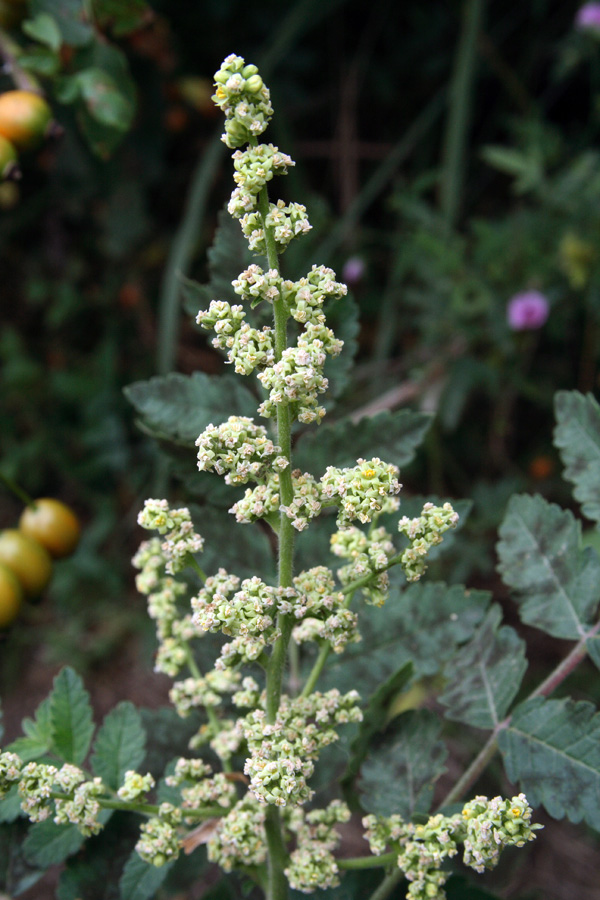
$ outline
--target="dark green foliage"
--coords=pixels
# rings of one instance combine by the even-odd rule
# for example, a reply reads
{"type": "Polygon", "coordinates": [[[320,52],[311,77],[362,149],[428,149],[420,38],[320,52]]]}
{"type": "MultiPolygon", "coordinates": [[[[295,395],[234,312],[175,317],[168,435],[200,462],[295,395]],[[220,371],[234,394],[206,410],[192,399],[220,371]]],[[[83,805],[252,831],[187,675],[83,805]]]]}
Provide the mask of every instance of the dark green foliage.
{"type": "Polygon", "coordinates": [[[95,774],[101,777],[106,785],[116,791],[122,785],[126,770],[137,770],[145,756],[146,733],[141,722],[141,716],[133,704],[125,701],[117,705],[106,717],[96,736],[91,762],[95,774]]]}
{"type": "Polygon", "coordinates": [[[517,592],[515,596],[521,618],[527,624],[533,625],[556,637],[576,639],[582,636],[594,617],[600,598],[600,559],[591,548],[581,549],[581,528],[571,512],[563,510],[540,497],[514,496],[511,500],[499,532],[501,539],[497,547],[500,562],[499,569],[506,584],[517,592]]]}
{"type": "Polygon", "coordinates": [[[212,376],[196,371],[191,377],[176,373],[165,376],[156,376],[148,381],[137,382],[126,387],[125,394],[140,416],[140,421],[146,431],[155,436],[165,438],[192,447],[199,434],[210,424],[220,424],[231,415],[252,416],[256,410],[256,399],[237,377],[232,375],[212,376]]]}
{"type": "Polygon", "coordinates": [[[52,740],[52,751],[65,761],[81,765],[86,757],[89,749],[94,729],[89,695],[83,686],[82,680],[73,669],[66,667],[54,678],[53,689],[49,697],[49,704],[52,740]]]}
{"type": "Polygon", "coordinates": [[[360,780],[361,802],[367,812],[385,816],[397,814],[410,821],[415,814],[427,814],[431,806],[434,783],[445,770],[444,764],[448,751],[441,737],[442,722],[438,716],[426,709],[404,713],[388,727],[382,740],[376,744],[369,753],[362,767],[360,780]]]}
{"type": "Polygon", "coordinates": [[[574,484],[574,496],[582,505],[582,513],[597,523],[600,522],[600,407],[591,393],[585,396],[575,391],[559,391],[555,399],[555,408],[557,424],[554,433],[554,442],[560,452],[565,467],[564,476],[574,484]]]}
{"type": "Polygon", "coordinates": [[[495,728],[506,714],[518,690],[527,667],[525,656],[525,642],[508,626],[499,627],[502,620],[502,611],[498,605],[493,605],[471,640],[454,657],[444,670],[446,681],[445,690],[438,700],[447,707],[446,717],[480,728],[489,729],[495,728]]]}
{"type": "Polygon", "coordinates": [[[516,708],[507,729],[500,733],[499,745],[503,755],[508,776],[514,782],[519,784],[533,806],[542,803],[552,817],[561,818],[565,816],[574,822],[584,821],[595,829],[600,829],[600,716],[591,703],[574,701],[569,698],[554,700],[537,697],[527,701],[516,708]]]}
{"type": "Polygon", "coordinates": [[[386,411],[356,422],[346,419],[330,424],[325,423],[317,430],[309,431],[300,438],[294,452],[294,460],[298,467],[316,476],[322,475],[328,465],[342,467],[355,465],[357,457],[368,459],[376,455],[400,467],[411,462],[431,423],[431,416],[406,410],[391,413],[386,411]]]}
{"type": "Polygon", "coordinates": [[[119,883],[121,900],[147,900],[152,897],[165,880],[173,863],[168,863],[161,867],[156,867],[146,862],[134,851],[128,860],[119,883]]]}

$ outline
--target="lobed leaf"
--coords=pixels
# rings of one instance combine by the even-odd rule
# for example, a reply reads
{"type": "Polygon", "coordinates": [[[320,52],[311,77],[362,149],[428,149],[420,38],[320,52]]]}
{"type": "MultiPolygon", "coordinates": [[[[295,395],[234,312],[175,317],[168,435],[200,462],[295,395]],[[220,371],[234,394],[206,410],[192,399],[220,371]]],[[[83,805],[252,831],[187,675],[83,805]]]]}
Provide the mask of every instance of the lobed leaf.
{"type": "Polygon", "coordinates": [[[23,736],[18,738],[5,749],[18,754],[24,762],[32,761],[46,754],[52,746],[53,740],[50,701],[48,696],[37,708],[34,719],[25,718],[22,723],[23,736]]]}
{"type": "Polygon", "coordinates": [[[329,464],[341,467],[354,465],[358,456],[367,459],[377,455],[387,462],[400,466],[407,465],[414,457],[416,448],[421,444],[432,420],[430,415],[404,410],[394,412],[384,411],[356,422],[347,418],[332,424],[323,424],[319,429],[307,432],[301,436],[294,451],[294,465],[316,476],[321,476],[329,464]]]}
{"type": "Polygon", "coordinates": [[[48,699],[52,732],[52,750],[63,760],[79,766],[87,755],[94,730],[92,711],[88,694],[81,679],[73,669],[66,667],[54,678],[52,691],[48,699]]]}
{"type": "Polygon", "coordinates": [[[141,716],[133,704],[123,700],[105,718],[97,733],[91,762],[95,774],[101,777],[104,783],[113,790],[117,790],[122,784],[127,770],[136,770],[143,760],[145,755],[146,732],[142,724],[141,716]]]}
{"type": "Polygon", "coordinates": [[[134,850],[125,865],[119,884],[121,900],[147,900],[147,898],[154,897],[158,889],[164,881],[173,863],[168,863],[161,867],[157,867],[143,860],[134,850]]]}
{"type": "Polygon", "coordinates": [[[565,468],[564,476],[575,485],[574,496],[582,505],[582,512],[589,518],[600,524],[600,406],[592,394],[584,395],[576,391],[559,391],[555,397],[555,412],[557,423],[554,432],[554,444],[558,449],[565,468]]]}
{"type": "Polygon", "coordinates": [[[444,693],[437,699],[447,707],[445,717],[480,728],[492,729],[504,718],[518,690],[527,667],[525,655],[525,643],[512,628],[505,626],[499,628],[502,617],[502,609],[494,604],[472,638],[451,661],[445,670],[447,682],[444,693]]]}
{"type": "Polygon", "coordinates": [[[232,415],[255,416],[257,403],[252,393],[233,375],[211,376],[198,371],[189,376],[178,373],[172,373],[165,376],[156,376],[147,381],[136,382],[124,388],[125,395],[139,413],[143,425],[174,441],[193,446],[199,434],[210,424],[220,424],[232,415]]]}
{"type": "Polygon", "coordinates": [[[362,805],[369,812],[385,816],[399,814],[408,821],[416,814],[425,814],[429,812],[432,800],[434,783],[445,770],[444,762],[447,756],[447,750],[443,741],[439,740],[442,724],[438,716],[428,710],[409,711],[400,716],[382,743],[370,753],[362,768],[359,788],[362,794],[362,805]]]}
{"type": "Polygon", "coordinates": [[[458,647],[470,639],[484,617],[490,601],[490,594],[484,591],[468,590],[459,585],[449,586],[443,583],[415,583],[403,591],[393,587],[384,607],[364,606],[359,612],[359,623],[362,641],[347,648],[342,656],[329,662],[323,677],[328,687],[338,687],[341,691],[358,687],[363,694],[368,694],[387,679],[403,664],[410,661],[413,665],[415,678],[436,675],[455,654],[458,647]]]}
{"type": "Polygon", "coordinates": [[[501,540],[496,547],[500,561],[499,570],[505,583],[516,591],[515,599],[523,622],[539,628],[556,637],[576,640],[586,634],[587,627],[594,618],[600,597],[600,559],[591,548],[581,549],[581,527],[570,511],[566,511],[538,496],[517,495],[512,497],[499,532],[501,540]]]}
{"type": "Polygon", "coordinates": [[[569,698],[554,700],[537,697],[526,701],[515,709],[508,727],[500,733],[498,741],[504,760],[507,773],[511,781],[519,783],[532,805],[542,804],[553,818],[567,817],[572,822],[586,821],[592,828],[600,829],[600,716],[589,702],[576,702],[569,698]]]}

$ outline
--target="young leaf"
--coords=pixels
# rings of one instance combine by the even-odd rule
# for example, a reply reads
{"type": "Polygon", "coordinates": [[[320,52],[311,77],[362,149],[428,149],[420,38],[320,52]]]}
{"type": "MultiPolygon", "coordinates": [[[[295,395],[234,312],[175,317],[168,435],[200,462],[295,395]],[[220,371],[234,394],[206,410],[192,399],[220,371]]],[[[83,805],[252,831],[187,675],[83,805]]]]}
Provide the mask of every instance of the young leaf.
{"type": "Polygon", "coordinates": [[[256,412],[256,399],[246,387],[239,383],[240,379],[232,375],[210,376],[204,373],[196,372],[189,376],[178,373],[154,377],[147,381],[136,382],[124,388],[125,395],[140,415],[143,425],[172,439],[192,446],[200,433],[211,423],[218,425],[226,420],[230,415],[253,416],[256,412]]]}
{"type": "Polygon", "coordinates": [[[369,700],[363,714],[363,719],[359,726],[358,734],[351,747],[351,757],[341,783],[343,789],[351,786],[369,750],[372,740],[376,734],[384,730],[389,714],[390,704],[412,676],[413,668],[411,663],[406,663],[376,690],[369,700]]]}
{"type": "Polygon", "coordinates": [[[426,814],[430,810],[434,782],[445,770],[444,764],[447,754],[445,744],[438,739],[441,729],[441,722],[438,716],[427,710],[409,711],[399,717],[383,743],[371,752],[362,767],[359,787],[362,794],[362,804],[367,811],[384,816],[399,814],[408,820],[416,813],[426,814]]]}
{"type": "Polygon", "coordinates": [[[533,806],[541,803],[553,818],[565,817],[576,823],[584,820],[593,828],[600,829],[600,716],[589,702],[576,702],[569,698],[554,700],[538,697],[526,701],[515,709],[508,727],[500,733],[498,741],[509,779],[519,784],[533,806]]]}
{"type": "Polygon", "coordinates": [[[135,110],[135,106],[120,90],[114,79],[109,73],[98,67],[93,66],[83,70],[78,73],[79,92],[91,117],[103,126],[121,132],[129,130],[135,110]]]}
{"type": "Polygon", "coordinates": [[[52,749],[64,761],[80,765],[84,760],[88,752],[94,729],[89,695],[85,689],[81,679],[73,669],[66,667],[54,679],[52,692],[49,697],[50,716],[52,729],[52,749]]]}
{"type": "Polygon", "coordinates": [[[62,862],[69,856],[77,852],[83,844],[85,839],[75,825],[58,825],[50,818],[32,826],[24,845],[24,853],[29,863],[45,868],[62,862]]]}
{"type": "Polygon", "coordinates": [[[133,851],[126,864],[119,884],[121,900],[147,900],[147,898],[154,897],[158,889],[164,881],[173,863],[168,863],[161,867],[157,867],[143,860],[136,851],[133,851]]]}
{"type": "Polygon", "coordinates": [[[445,670],[447,681],[445,692],[437,699],[448,708],[446,712],[446,717],[480,728],[493,729],[506,714],[517,692],[527,667],[525,656],[525,643],[512,628],[505,626],[499,628],[502,617],[502,609],[497,605],[493,605],[470,642],[462,647],[445,670]]]}
{"type": "Polygon", "coordinates": [[[63,42],[73,47],[82,47],[92,41],[94,36],[94,29],[87,17],[85,0],[35,0],[30,3],[30,10],[32,15],[38,17],[43,13],[53,17],[59,27],[63,42]]]}
{"type": "Polygon", "coordinates": [[[143,760],[145,755],[146,732],[142,725],[141,716],[133,704],[126,701],[118,704],[105,718],[97,734],[91,762],[95,774],[100,776],[105,784],[116,791],[122,784],[126,770],[136,770],[143,760]]]}
{"type": "Polygon", "coordinates": [[[555,398],[555,411],[557,422],[554,432],[554,444],[559,450],[565,469],[564,476],[575,485],[574,496],[582,505],[582,512],[589,518],[600,524],[600,406],[591,394],[583,395],[576,391],[559,391],[555,398]]]}
{"type": "Polygon", "coordinates": [[[47,753],[51,747],[53,741],[50,702],[47,697],[38,707],[35,713],[35,719],[25,718],[22,723],[22,729],[25,735],[12,742],[6,749],[16,753],[26,762],[34,760],[47,753]]]}
{"type": "Polygon", "coordinates": [[[431,582],[414,584],[402,592],[393,587],[384,607],[380,608],[370,606],[359,609],[359,624],[363,640],[357,644],[350,645],[342,655],[329,663],[322,679],[327,686],[347,690],[358,686],[363,694],[376,689],[405,662],[413,662],[415,678],[436,675],[456,653],[457,647],[469,640],[485,615],[491,596],[487,591],[466,590],[463,586],[431,582]]]}
{"type": "Polygon", "coordinates": [[[539,628],[556,637],[568,639],[577,639],[583,636],[594,617],[600,598],[600,560],[591,548],[580,550],[581,528],[570,511],[566,511],[538,496],[517,495],[512,497],[499,532],[501,539],[497,546],[500,562],[499,569],[506,584],[517,592],[515,598],[522,621],[539,628]]]}
{"type": "Polygon", "coordinates": [[[341,467],[355,465],[357,457],[369,458],[377,456],[400,467],[406,465],[414,458],[416,448],[421,444],[432,420],[430,415],[404,410],[394,412],[384,411],[354,423],[348,418],[332,424],[324,424],[317,430],[309,431],[300,438],[294,452],[294,464],[316,476],[322,475],[329,464],[341,467]]]}
{"type": "Polygon", "coordinates": [[[62,42],[62,36],[56,20],[52,16],[47,13],[42,12],[33,18],[22,23],[22,29],[25,34],[44,45],[55,51],[60,49],[62,42]]]}

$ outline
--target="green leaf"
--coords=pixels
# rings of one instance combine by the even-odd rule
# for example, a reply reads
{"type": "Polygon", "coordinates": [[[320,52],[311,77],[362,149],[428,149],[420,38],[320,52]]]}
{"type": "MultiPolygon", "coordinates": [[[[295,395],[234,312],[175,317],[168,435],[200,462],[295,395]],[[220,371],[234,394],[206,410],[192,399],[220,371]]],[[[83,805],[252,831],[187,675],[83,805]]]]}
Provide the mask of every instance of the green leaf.
{"type": "Polygon", "coordinates": [[[225,421],[231,415],[252,416],[256,414],[257,401],[253,394],[240,382],[240,378],[232,375],[212,376],[198,372],[189,376],[178,373],[154,377],[147,381],[136,382],[124,388],[125,395],[140,415],[143,424],[152,430],[181,443],[193,446],[200,433],[211,423],[217,425],[225,421]]]}
{"type": "Polygon", "coordinates": [[[90,67],[78,73],[77,77],[80,94],[90,115],[102,125],[118,131],[127,131],[131,124],[135,110],[135,106],[119,89],[114,79],[109,73],[98,67],[90,67]]]}
{"type": "Polygon", "coordinates": [[[54,679],[52,692],[49,698],[50,715],[52,728],[52,748],[61,759],[80,766],[87,755],[94,730],[90,701],[81,679],[73,669],[66,667],[54,679]]]}
{"type": "Polygon", "coordinates": [[[37,708],[34,719],[27,718],[23,720],[22,725],[24,736],[17,739],[4,749],[17,753],[26,763],[47,754],[53,743],[52,725],[51,718],[50,701],[47,697],[37,708]]]}
{"type": "Polygon", "coordinates": [[[20,53],[18,60],[21,67],[27,71],[46,77],[56,76],[60,69],[60,57],[58,53],[46,47],[34,45],[26,52],[20,53]]]}
{"type": "Polygon", "coordinates": [[[406,819],[411,819],[414,814],[426,814],[431,806],[434,783],[445,770],[444,764],[447,754],[446,746],[439,739],[442,724],[438,716],[427,710],[409,711],[399,717],[381,745],[375,748],[369,755],[362,768],[359,788],[362,794],[362,805],[369,812],[385,816],[399,814],[406,819]]]}
{"type": "Polygon", "coordinates": [[[145,861],[134,851],[129,858],[125,866],[119,884],[121,900],[146,900],[154,895],[164,881],[173,863],[168,863],[161,867],[157,867],[145,861]]]}
{"type": "Polygon", "coordinates": [[[525,655],[525,643],[512,628],[505,626],[499,628],[502,617],[502,610],[498,605],[494,605],[468,644],[464,645],[445,670],[447,681],[444,693],[437,699],[447,707],[446,717],[480,728],[492,729],[504,718],[518,690],[527,667],[525,655]]]}
{"type": "Polygon", "coordinates": [[[43,13],[51,16],[56,22],[62,36],[63,42],[73,47],[82,47],[89,43],[94,37],[93,25],[89,22],[86,12],[86,3],[82,0],[30,0],[30,12],[36,18],[43,13]]]}
{"type": "MultiPolygon", "coordinates": [[[[381,685],[370,698],[363,712],[363,719],[359,726],[358,733],[351,747],[351,757],[342,780],[342,786],[345,790],[351,786],[369,750],[373,739],[377,733],[383,731],[388,720],[390,706],[393,700],[411,678],[413,671],[412,663],[406,663],[381,685]]],[[[353,794],[349,793],[348,799],[354,799],[353,794]]]]}
{"type": "Polygon", "coordinates": [[[94,13],[97,21],[102,29],[110,28],[115,37],[120,37],[138,29],[147,21],[150,10],[145,0],[127,0],[127,4],[121,0],[94,0],[94,13]]]}
{"type": "Polygon", "coordinates": [[[0,823],[7,823],[14,822],[21,815],[20,796],[18,792],[18,785],[14,784],[0,801],[0,823]]]}
{"type": "Polygon", "coordinates": [[[322,680],[328,685],[345,691],[358,686],[363,695],[373,691],[407,661],[413,662],[415,678],[436,675],[455,654],[458,647],[470,639],[484,617],[490,601],[490,594],[484,591],[468,590],[459,585],[449,586],[443,583],[415,583],[401,592],[397,587],[392,589],[384,607],[363,606],[359,611],[359,624],[362,642],[349,646],[341,656],[329,661],[322,680]]]}
{"type": "Polygon", "coordinates": [[[58,825],[50,818],[32,826],[24,845],[24,851],[27,861],[31,864],[45,868],[62,862],[69,856],[77,852],[85,841],[85,837],[80,833],[75,825],[58,825]]]}
{"type": "Polygon", "coordinates": [[[348,385],[358,347],[357,337],[360,329],[358,305],[352,296],[348,295],[344,298],[330,302],[326,305],[327,325],[333,329],[337,338],[344,341],[342,352],[336,357],[327,357],[324,368],[324,374],[329,382],[328,392],[323,399],[323,405],[330,410],[334,404],[335,399],[339,397],[348,385]]]}
{"type": "Polygon", "coordinates": [[[329,464],[340,467],[355,465],[357,457],[368,459],[376,455],[388,462],[403,467],[414,459],[416,448],[421,444],[432,421],[431,415],[402,410],[397,412],[384,411],[355,423],[348,418],[332,424],[323,424],[317,430],[309,431],[302,435],[294,451],[294,464],[316,476],[322,475],[329,464]]]}
{"type": "Polygon", "coordinates": [[[204,570],[210,573],[215,572],[221,567],[243,578],[257,575],[268,580],[274,577],[276,567],[273,549],[266,533],[258,523],[239,525],[235,522],[234,516],[223,509],[207,506],[202,508],[190,505],[191,513],[199,531],[205,538],[204,550],[198,560],[204,570]]]}
{"type": "Polygon", "coordinates": [[[10,825],[0,825],[0,891],[6,892],[0,894],[5,900],[12,897],[17,897],[29,889],[45,874],[41,868],[30,866],[23,854],[23,848],[28,832],[28,824],[24,820],[10,825]]]}
{"type": "Polygon", "coordinates": [[[33,18],[22,23],[22,29],[28,36],[55,51],[60,49],[62,42],[62,37],[60,29],[55,19],[47,13],[42,12],[33,18]]]}
{"type": "Polygon", "coordinates": [[[505,583],[516,591],[515,600],[519,606],[519,613],[523,622],[539,628],[556,637],[576,640],[585,634],[587,625],[593,620],[600,597],[600,560],[591,547],[581,551],[581,527],[572,514],[538,496],[517,495],[510,499],[504,520],[499,531],[501,540],[496,547],[500,561],[499,570],[505,583]]]}
{"type": "Polygon", "coordinates": [[[555,411],[557,422],[554,432],[554,444],[559,450],[565,469],[564,476],[575,485],[574,496],[581,504],[584,515],[600,524],[600,405],[591,394],[584,395],[576,391],[559,391],[555,398],[555,411]]]}
{"type": "Polygon", "coordinates": [[[554,700],[538,697],[526,701],[515,709],[509,727],[500,733],[498,741],[509,779],[520,785],[532,806],[542,804],[551,816],[559,819],[565,817],[576,823],[583,820],[596,829],[600,829],[600,716],[591,703],[576,702],[569,698],[554,700]]]}
{"type": "Polygon", "coordinates": [[[145,755],[146,732],[143,727],[140,714],[132,703],[125,701],[118,704],[105,718],[97,733],[91,762],[95,774],[100,776],[105,784],[115,791],[121,786],[127,770],[136,770],[143,760],[145,755]]]}

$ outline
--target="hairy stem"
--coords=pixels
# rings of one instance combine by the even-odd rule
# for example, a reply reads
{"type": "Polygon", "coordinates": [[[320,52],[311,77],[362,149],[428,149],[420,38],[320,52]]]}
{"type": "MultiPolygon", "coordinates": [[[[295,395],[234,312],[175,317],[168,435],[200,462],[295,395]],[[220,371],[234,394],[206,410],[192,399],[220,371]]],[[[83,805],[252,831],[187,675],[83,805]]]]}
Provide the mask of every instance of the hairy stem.
{"type": "Polygon", "coordinates": [[[265,830],[269,852],[268,857],[268,900],[287,900],[288,894],[288,885],[284,870],[287,860],[287,852],[284,843],[278,807],[269,806],[265,818],[265,830]]]}

